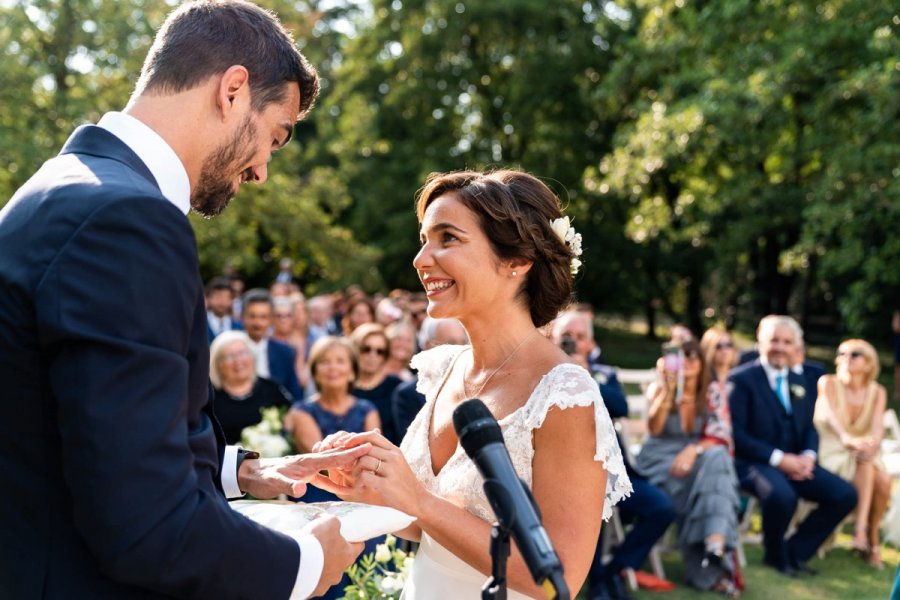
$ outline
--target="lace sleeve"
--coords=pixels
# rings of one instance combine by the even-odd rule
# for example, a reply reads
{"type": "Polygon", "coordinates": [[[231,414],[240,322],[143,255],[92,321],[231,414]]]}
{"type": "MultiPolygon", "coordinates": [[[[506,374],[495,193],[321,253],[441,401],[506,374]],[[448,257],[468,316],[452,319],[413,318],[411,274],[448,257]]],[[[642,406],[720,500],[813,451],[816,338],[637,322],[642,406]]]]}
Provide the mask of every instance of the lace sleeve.
{"type": "Polygon", "coordinates": [[[442,345],[416,354],[410,361],[410,367],[417,372],[418,381],[416,387],[419,392],[427,397],[431,397],[430,393],[439,383],[457,355],[468,346],[450,345],[442,345]]]}
{"type": "Polygon", "coordinates": [[[564,409],[580,406],[594,406],[596,442],[594,459],[604,464],[608,474],[603,514],[603,519],[608,520],[612,513],[612,507],[632,492],[632,486],[627,474],[613,425],[600,393],[598,385],[586,370],[574,364],[563,364],[553,369],[542,383],[541,393],[536,394],[526,416],[527,425],[533,429],[540,428],[548,412],[554,406],[564,409]]]}

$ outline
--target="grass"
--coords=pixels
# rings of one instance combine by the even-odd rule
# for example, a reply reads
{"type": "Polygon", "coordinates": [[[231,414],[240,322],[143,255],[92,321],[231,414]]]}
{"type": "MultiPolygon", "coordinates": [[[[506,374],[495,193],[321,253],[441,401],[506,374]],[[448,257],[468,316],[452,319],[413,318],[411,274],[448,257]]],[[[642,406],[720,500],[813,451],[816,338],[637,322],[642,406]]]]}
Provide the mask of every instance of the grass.
{"type": "MultiPolygon", "coordinates": [[[[874,570],[849,551],[850,535],[841,533],[836,544],[823,559],[814,558],[809,565],[821,572],[818,577],[787,578],[762,565],[762,547],[757,544],[745,544],[748,565],[743,569],[747,587],[742,597],[746,600],[884,600],[889,597],[897,567],[900,562],[900,550],[882,545],[882,555],[886,568],[882,571],[874,570]]],[[[661,340],[651,340],[646,337],[646,326],[641,323],[609,318],[599,318],[595,330],[595,337],[603,350],[602,359],[605,363],[625,368],[652,368],[660,352],[661,340]]],[[[713,599],[722,597],[712,592],[701,592],[683,584],[683,569],[679,554],[673,551],[662,555],[667,577],[678,586],[674,591],[665,593],[640,591],[634,593],[636,600],[664,600],[713,599]]],[[[835,349],[821,346],[809,346],[808,355],[829,365],[835,349]]],[[[893,368],[888,354],[883,353],[881,382],[890,392],[893,368]]],[[[753,347],[752,337],[738,334],[734,338],[741,349],[753,347]]],[[[638,389],[625,389],[628,394],[639,393],[638,389]]],[[[577,598],[586,600],[583,591],[577,598]]]]}
{"type": "MultiPolygon", "coordinates": [[[[838,545],[830,550],[823,559],[815,558],[808,564],[821,573],[816,577],[805,576],[795,579],[786,577],[769,568],[762,565],[762,548],[758,545],[744,545],[748,563],[743,572],[747,586],[741,597],[745,600],[886,600],[890,594],[897,565],[900,560],[900,552],[889,548],[883,549],[884,570],[878,571],[865,565],[860,558],[849,551],[850,535],[841,535],[838,540],[838,545]]],[[[713,600],[723,597],[713,592],[702,592],[683,584],[683,571],[678,552],[670,552],[662,555],[667,578],[676,584],[676,589],[665,593],[640,590],[633,593],[636,600],[713,600]]],[[[583,590],[578,600],[588,600],[583,590]]]]}

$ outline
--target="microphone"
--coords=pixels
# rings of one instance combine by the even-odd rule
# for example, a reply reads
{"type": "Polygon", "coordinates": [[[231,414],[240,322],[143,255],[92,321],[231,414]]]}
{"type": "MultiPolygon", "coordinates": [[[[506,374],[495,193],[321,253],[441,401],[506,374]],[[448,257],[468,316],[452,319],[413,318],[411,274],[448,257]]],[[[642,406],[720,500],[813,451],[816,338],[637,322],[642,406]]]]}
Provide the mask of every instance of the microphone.
{"type": "Polygon", "coordinates": [[[568,599],[569,593],[563,575],[563,567],[541,522],[539,512],[530,490],[516,474],[503,438],[499,424],[481,400],[472,399],[463,402],[453,411],[453,423],[462,447],[475,464],[485,480],[484,490],[502,529],[511,533],[535,583],[543,587],[550,597],[568,599]]]}

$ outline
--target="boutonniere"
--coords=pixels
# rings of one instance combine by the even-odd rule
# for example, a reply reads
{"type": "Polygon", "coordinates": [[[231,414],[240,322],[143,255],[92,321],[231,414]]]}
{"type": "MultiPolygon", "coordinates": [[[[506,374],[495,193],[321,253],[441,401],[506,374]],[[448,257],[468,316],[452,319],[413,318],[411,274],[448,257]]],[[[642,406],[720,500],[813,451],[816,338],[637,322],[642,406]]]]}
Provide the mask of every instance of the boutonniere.
{"type": "Polygon", "coordinates": [[[601,385],[603,385],[607,384],[608,380],[608,376],[605,374],[601,372],[597,372],[594,375],[594,379],[601,385]]]}
{"type": "Polygon", "coordinates": [[[792,396],[798,399],[804,398],[806,394],[805,388],[802,385],[794,384],[790,386],[790,392],[792,396]]]}

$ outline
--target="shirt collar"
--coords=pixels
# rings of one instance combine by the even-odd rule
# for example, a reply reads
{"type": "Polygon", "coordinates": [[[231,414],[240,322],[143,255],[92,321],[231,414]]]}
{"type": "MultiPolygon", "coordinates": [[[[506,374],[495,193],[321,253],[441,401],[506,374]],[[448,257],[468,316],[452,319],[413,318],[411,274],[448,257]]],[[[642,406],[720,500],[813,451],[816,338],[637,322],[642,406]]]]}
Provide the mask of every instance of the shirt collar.
{"type": "Polygon", "coordinates": [[[176,153],[160,135],[141,121],[127,114],[120,112],[109,112],[104,115],[97,125],[113,134],[129,147],[147,167],[155,179],[164,197],[172,203],[185,215],[190,211],[190,182],[183,164],[176,153]]]}
{"type": "Polygon", "coordinates": [[[771,365],[761,356],[760,359],[761,364],[764,369],[771,386],[774,387],[778,375],[782,375],[786,381],[788,377],[788,368],[785,367],[778,369],[771,365]]]}

